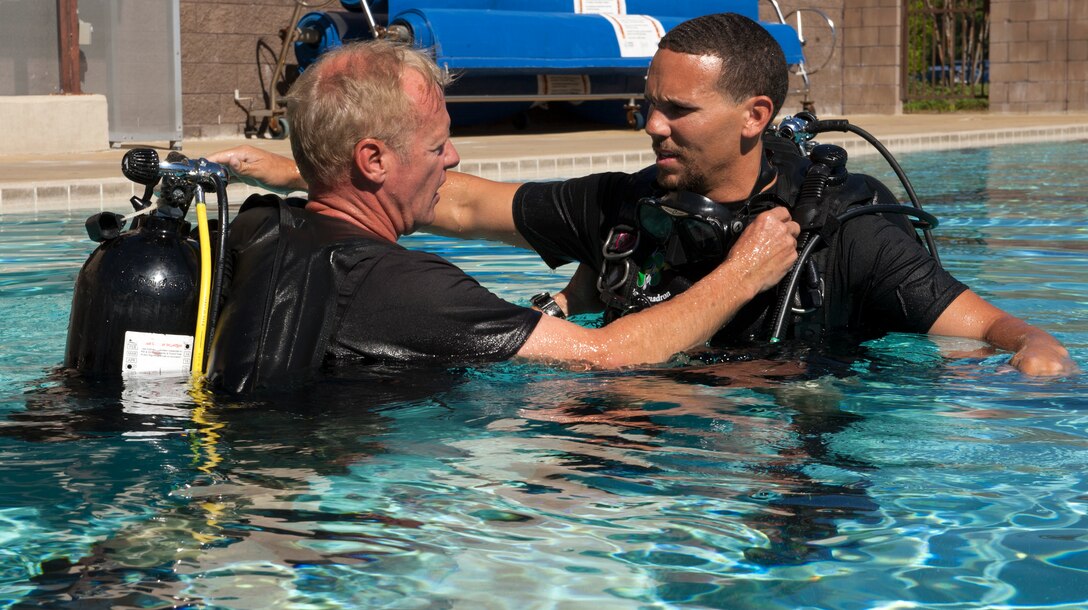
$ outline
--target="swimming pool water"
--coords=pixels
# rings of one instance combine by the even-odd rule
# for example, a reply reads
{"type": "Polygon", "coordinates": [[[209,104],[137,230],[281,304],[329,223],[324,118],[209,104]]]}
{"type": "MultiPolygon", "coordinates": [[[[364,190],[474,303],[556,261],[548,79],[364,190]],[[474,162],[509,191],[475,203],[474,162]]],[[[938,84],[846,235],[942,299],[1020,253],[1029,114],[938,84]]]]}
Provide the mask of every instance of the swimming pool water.
{"type": "MultiPolygon", "coordinates": [[[[68,218],[3,217],[0,226],[0,575],[2,607],[411,608],[1088,608],[1088,376],[1034,380],[1009,369],[1006,354],[987,352],[974,342],[896,334],[870,343],[852,366],[811,373],[793,361],[754,361],[597,373],[509,363],[467,369],[408,371],[392,367],[345,371],[322,385],[268,402],[222,400],[192,389],[186,378],[134,380],[116,394],[49,375],[62,360],[72,283],[90,248],[79,215],[68,218]]],[[[1088,169],[1079,142],[907,155],[900,159],[927,207],[943,221],[936,235],[945,266],[986,298],[1060,336],[1081,366],[1088,368],[1088,169]]],[[[524,303],[535,291],[560,289],[570,271],[549,271],[530,254],[499,246],[418,235],[403,242],[450,258],[505,298],[524,303]]],[[[878,158],[851,162],[851,169],[889,176],[878,158]]]]}

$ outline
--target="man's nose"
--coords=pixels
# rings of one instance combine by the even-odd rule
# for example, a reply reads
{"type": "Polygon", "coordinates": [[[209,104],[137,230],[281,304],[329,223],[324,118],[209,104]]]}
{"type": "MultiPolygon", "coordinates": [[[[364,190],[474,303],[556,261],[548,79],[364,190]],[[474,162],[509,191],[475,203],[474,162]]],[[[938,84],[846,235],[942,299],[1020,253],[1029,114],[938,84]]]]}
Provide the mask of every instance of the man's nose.
{"type": "Polygon", "coordinates": [[[445,169],[450,169],[457,166],[460,161],[459,155],[452,141],[447,141],[444,154],[445,156],[445,163],[444,165],[445,169]]]}
{"type": "Polygon", "coordinates": [[[648,114],[646,120],[645,129],[646,133],[652,136],[667,137],[669,133],[668,124],[663,114],[652,105],[648,108],[648,114]]]}

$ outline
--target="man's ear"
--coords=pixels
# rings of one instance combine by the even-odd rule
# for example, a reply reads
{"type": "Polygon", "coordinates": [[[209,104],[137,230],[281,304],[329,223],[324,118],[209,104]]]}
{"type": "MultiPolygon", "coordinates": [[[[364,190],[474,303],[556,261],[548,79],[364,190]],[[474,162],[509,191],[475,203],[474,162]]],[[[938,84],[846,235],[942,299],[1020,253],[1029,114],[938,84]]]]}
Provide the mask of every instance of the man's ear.
{"type": "Polygon", "coordinates": [[[385,180],[389,169],[388,165],[389,157],[392,153],[391,149],[382,141],[371,138],[364,138],[356,143],[353,149],[353,156],[355,168],[362,177],[368,181],[377,184],[382,184],[385,180]]]}
{"type": "Polygon", "coordinates": [[[743,130],[743,136],[748,137],[759,137],[767,127],[771,120],[774,114],[774,108],[772,100],[767,96],[760,95],[749,98],[746,103],[748,114],[743,130]]]}

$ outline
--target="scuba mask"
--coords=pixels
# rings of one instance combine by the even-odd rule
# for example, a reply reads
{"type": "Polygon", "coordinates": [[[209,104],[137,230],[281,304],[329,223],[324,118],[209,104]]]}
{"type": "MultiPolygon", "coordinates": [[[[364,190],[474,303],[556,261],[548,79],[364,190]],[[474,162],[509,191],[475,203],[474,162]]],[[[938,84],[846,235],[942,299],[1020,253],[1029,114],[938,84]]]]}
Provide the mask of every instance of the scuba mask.
{"type": "Polygon", "coordinates": [[[761,160],[760,172],[748,198],[734,203],[717,203],[706,197],[689,191],[672,191],[660,197],[643,197],[637,204],[637,219],[642,232],[664,247],[666,259],[673,266],[706,262],[721,263],[752,217],[766,210],[785,203],[775,193],[763,191],[777,178],[777,172],[765,154],[761,160]]]}
{"type": "Polygon", "coordinates": [[[699,194],[683,191],[673,191],[661,197],[645,197],[638,201],[637,217],[639,225],[645,235],[661,245],[665,246],[666,256],[673,264],[688,264],[708,261],[721,262],[745,227],[749,216],[748,204],[740,208],[716,203],[699,194]]]}

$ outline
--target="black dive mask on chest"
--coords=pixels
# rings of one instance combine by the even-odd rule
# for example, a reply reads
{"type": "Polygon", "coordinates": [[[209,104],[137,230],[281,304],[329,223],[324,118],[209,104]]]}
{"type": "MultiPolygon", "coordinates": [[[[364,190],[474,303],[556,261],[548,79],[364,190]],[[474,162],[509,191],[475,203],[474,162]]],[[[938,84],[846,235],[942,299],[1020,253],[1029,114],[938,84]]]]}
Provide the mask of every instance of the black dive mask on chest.
{"type": "Polygon", "coordinates": [[[761,192],[775,180],[777,172],[765,156],[762,161],[761,171],[748,199],[732,203],[716,203],[701,195],[684,191],[674,191],[658,197],[645,197],[635,202],[627,202],[621,207],[618,223],[611,229],[602,246],[603,266],[598,281],[598,288],[606,304],[619,306],[626,311],[639,305],[629,302],[639,270],[632,258],[638,252],[645,253],[653,249],[663,252],[665,263],[674,268],[686,265],[717,264],[723,260],[752,217],[765,210],[785,203],[774,194],[761,192]]]}
{"type": "Polygon", "coordinates": [[[646,197],[639,200],[637,211],[638,222],[642,235],[665,247],[666,260],[673,265],[723,259],[729,248],[745,227],[744,210],[737,210],[718,204],[703,196],[689,192],[672,192],[660,198],[646,197]]]}
{"type": "Polygon", "coordinates": [[[724,204],[715,202],[706,197],[687,191],[674,191],[660,197],[646,197],[639,200],[637,206],[637,221],[642,234],[664,247],[667,262],[674,266],[707,262],[721,262],[753,216],[778,205],[786,205],[778,197],[770,193],[760,193],[777,177],[777,173],[764,156],[760,175],[749,197],[745,201],[724,204]]]}

